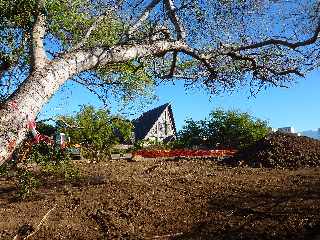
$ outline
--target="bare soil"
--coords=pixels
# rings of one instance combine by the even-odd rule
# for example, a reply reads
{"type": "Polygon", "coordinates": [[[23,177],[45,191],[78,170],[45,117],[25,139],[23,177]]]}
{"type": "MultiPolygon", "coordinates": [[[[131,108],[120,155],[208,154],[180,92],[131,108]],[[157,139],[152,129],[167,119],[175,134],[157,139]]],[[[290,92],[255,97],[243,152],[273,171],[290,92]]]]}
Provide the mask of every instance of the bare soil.
{"type": "Polygon", "coordinates": [[[108,162],[90,163],[83,161],[74,161],[81,171],[82,179],[72,183],[50,177],[43,177],[42,185],[31,198],[23,201],[15,201],[16,188],[12,181],[0,181],[0,240],[12,239],[19,228],[25,224],[36,226],[49,209],[56,205],[45,223],[31,239],[315,239],[320,239],[320,168],[309,168],[294,170],[219,166],[215,161],[205,160],[142,160],[134,163],[122,160],[108,162]]]}
{"type": "Polygon", "coordinates": [[[258,141],[254,144],[242,152],[239,152],[238,158],[244,160],[244,162],[250,166],[276,167],[289,168],[293,169],[296,168],[307,167],[320,166],[320,142],[319,140],[303,136],[298,136],[294,134],[276,132],[268,135],[264,138],[258,141]]]}

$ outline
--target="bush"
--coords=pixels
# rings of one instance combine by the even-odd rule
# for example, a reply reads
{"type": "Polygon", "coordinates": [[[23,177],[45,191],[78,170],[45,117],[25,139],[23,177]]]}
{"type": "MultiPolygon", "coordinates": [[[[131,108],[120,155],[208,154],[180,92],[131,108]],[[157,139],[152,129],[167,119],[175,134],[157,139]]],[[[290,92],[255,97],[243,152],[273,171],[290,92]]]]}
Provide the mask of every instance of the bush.
{"type": "Polygon", "coordinates": [[[53,175],[61,177],[68,181],[74,181],[79,180],[80,176],[79,170],[76,168],[74,166],[70,160],[63,160],[65,161],[56,162],[52,162],[42,165],[42,168],[43,172],[48,173],[51,175],[53,175]]]}
{"type": "Polygon", "coordinates": [[[155,140],[141,140],[136,142],[135,142],[134,146],[133,151],[145,149],[143,150],[166,150],[173,149],[173,142],[170,142],[166,143],[155,140]]]}
{"type": "Polygon", "coordinates": [[[124,119],[110,115],[109,111],[101,109],[96,110],[91,106],[83,106],[79,113],[72,117],[61,117],[60,127],[60,131],[65,133],[71,138],[71,144],[80,144],[81,148],[81,155],[85,158],[95,160],[99,160],[107,158],[110,158],[113,146],[122,142],[126,142],[131,140],[133,126],[130,122],[124,119]]]}
{"type": "Polygon", "coordinates": [[[43,122],[37,122],[37,131],[42,134],[48,136],[54,136],[56,132],[56,128],[53,126],[47,123],[43,122]]]}
{"type": "Polygon", "coordinates": [[[229,111],[217,110],[210,113],[209,118],[203,121],[199,121],[187,120],[185,125],[178,135],[179,141],[184,147],[201,146],[201,145],[210,148],[217,148],[221,147],[226,148],[245,149],[264,137],[270,132],[267,122],[253,117],[250,114],[237,111],[229,111]]]}
{"type": "Polygon", "coordinates": [[[56,148],[52,146],[50,146],[45,143],[40,143],[33,146],[31,153],[28,159],[28,162],[34,162],[40,165],[45,173],[49,173],[49,174],[57,176],[62,177],[67,180],[74,180],[79,178],[79,171],[74,166],[71,161],[71,159],[67,151],[60,148],[56,148]]]}
{"type": "Polygon", "coordinates": [[[39,179],[36,178],[30,171],[23,169],[19,169],[17,176],[17,189],[18,187],[17,197],[21,199],[24,199],[32,194],[35,189],[39,187],[40,183],[39,179]]]}
{"type": "Polygon", "coordinates": [[[58,162],[71,159],[70,158],[70,157],[65,150],[64,150],[59,147],[57,147],[51,146],[44,142],[40,142],[40,143],[33,145],[30,153],[28,158],[28,162],[34,162],[38,164],[44,164],[54,162],[58,162]]]}
{"type": "MultiPolygon", "coordinates": [[[[63,178],[68,181],[78,180],[80,176],[78,169],[74,167],[67,152],[61,149],[47,144],[43,142],[37,144],[31,145],[31,150],[25,149],[20,149],[21,152],[28,151],[25,161],[21,161],[21,159],[17,159],[14,163],[2,165],[0,170],[0,174],[7,177],[9,176],[8,172],[13,173],[9,175],[15,180],[18,191],[16,196],[20,199],[24,199],[31,195],[41,184],[41,173],[49,174],[54,176],[63,178]],[[35,163],[40,166],[41,172],[35,175],[32,171],[27,170],[28,168],[27,164],[31,163],[35,163]],[[18,162],[22,162],[21,163],[17,165],[18,162]]],[[[18,156],[24,155],[22,152],[18,156]]]]}
{"type": "Polygon", "coordinates": [[[195,121],[191,119],[187,119],[181,131],[178,132],[178,138],[175,143],[178,147],[183,148],[191,148],[195,146],[203,145],[205,142],[206,136],[205,138],[206,129],[206,125],[205,121],[195,121]]]}

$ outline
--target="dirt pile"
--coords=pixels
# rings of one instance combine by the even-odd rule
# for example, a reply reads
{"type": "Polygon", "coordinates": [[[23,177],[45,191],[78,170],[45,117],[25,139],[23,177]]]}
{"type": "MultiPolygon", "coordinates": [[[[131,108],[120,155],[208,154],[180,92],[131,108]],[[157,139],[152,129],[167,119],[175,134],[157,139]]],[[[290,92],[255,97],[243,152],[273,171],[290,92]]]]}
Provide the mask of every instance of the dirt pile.
{"type": "Polygon", "coordinates": [[[305,167],[320,166],[320,141],[307,137],[298,136],[291,134],[277,133],[273,133],[265,138],[259,141],[253,146],[245,151],[239,154],[240,158],[244,160],[248,165],[258,167],[256,166],[271,167],[279,167],[292,168],[305,167]]]}

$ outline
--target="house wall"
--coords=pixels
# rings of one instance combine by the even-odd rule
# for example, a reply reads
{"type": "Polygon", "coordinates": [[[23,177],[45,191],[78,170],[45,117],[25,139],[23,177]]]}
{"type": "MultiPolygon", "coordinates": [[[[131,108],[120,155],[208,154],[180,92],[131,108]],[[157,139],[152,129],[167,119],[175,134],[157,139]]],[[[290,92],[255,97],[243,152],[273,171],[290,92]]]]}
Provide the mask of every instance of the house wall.
{"type": "Polygon", "coordinates": [[[174,127],[173,124],[169,110],[169,108],[167,107],[160,116],[148,133],[145,138],[147,140],[157,140],[161,141],[167,137],[174,135],[175,135],[174,127]]]}

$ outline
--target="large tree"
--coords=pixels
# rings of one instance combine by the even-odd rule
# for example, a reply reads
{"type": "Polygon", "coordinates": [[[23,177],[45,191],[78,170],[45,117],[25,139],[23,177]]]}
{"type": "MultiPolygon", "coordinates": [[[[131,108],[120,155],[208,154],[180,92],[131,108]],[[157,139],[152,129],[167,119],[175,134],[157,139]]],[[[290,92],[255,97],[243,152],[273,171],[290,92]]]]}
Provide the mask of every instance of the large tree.
{"type": "Polygon", "coordinates": [[[200,86],[213,93],[234,88],[249,83],[253,92],[269,85],[284,86],[297,76],[301,76],[318,65],[319,44],[318,37],[320,30],[319,4],[317,0],[287,1],[283,0],[133,0],[0,0],[0,75],[1,79],[0,136],[0,165],[8,159],[15,148],[23,139],[42,107],[60,87],[69,79],[79,82],[98,94],[104,94],[105,89],[112,88],[130,95],[131,90],[142,89],[155,80],[159,81],[183,79],[186,86],[200,86]]]}

